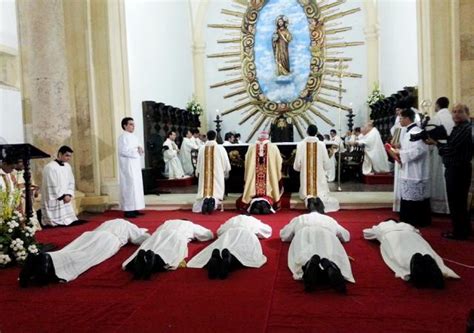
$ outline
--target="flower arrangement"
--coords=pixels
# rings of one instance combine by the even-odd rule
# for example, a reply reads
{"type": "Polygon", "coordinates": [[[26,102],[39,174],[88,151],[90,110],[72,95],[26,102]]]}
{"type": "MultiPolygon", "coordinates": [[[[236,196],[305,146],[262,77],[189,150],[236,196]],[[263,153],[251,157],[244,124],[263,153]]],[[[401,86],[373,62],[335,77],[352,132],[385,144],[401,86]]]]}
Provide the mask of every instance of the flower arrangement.
{"type": "Polygon", "coordinates": [[[367,104],[370,106],[381,100],[383,100],[385,97],[381,92],[378,84],[376,83],[374,86],[374,88],[370,95],[368,96],[367,100],[367,104]]]}
{"type": "Polygon", "coordinates": [[[203,109],[201,105],[197,102],[195,96],[193,96],[193,98],[188,103],[186,107],[186,109],[194,115],[198,115],[199,116],[203,113],[203,109]]]}
{"type": "Polygon", "coordinates": [[[38,244],[35,238],[35,234],[37,230],[34,218],[32,218],[28,221],[24,215],[20,212],[21,198],[21,191],[17,190],[12,193],[8,193],[5,189],[0,189],[0,267],[4,267],[10,264],[17,263],[22,263],[26,258],[29,252],[33,254],[38,253],[38,244]]]}

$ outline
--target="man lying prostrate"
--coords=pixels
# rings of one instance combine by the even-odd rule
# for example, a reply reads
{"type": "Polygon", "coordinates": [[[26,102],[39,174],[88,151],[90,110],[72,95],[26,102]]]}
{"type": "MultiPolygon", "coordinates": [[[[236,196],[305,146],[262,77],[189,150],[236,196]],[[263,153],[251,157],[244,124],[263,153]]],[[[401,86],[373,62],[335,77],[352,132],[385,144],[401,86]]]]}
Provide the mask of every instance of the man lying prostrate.
{"type": "Polygon", "coordinates": [[[174,219],[176,220],[169,220],[156,229],[152,236],[145,240],[141,245],[122,265],[122,269],[131,271],[134,275],[134,279],[149,279],[152,273],[178,269],[179,266],[188,255],[188,243],[195,239],[199,241],[206,241],[213,238],[213,234],[210,230],[186,220],[174,219]]]}
{"type": "Polygon", "coordinates": [[[49,283],[58,281],[67,282],[74,280],[81,274],[90,268],[106,260],[118,252],[120,248],[129,242],[138,245],[151,235],[147,234],[147,229],[141,228],[123,219],[115,219],[104,222],[94,230],[85,232],[69,244],[59,251],[39,253],[38,255],[28,255],[24,266],[20,273],[19,280],[21,287],[27,287],[30,282],[37,283],[41,285],[45,285],[49,283]]]}
{"type": "Polygon", "coordinates": [[[329,285],[337,291],[342,293],[346,293],[346,280],[355,283],[348,257],[341,243],[350,241],[350,235],[348,231],[337,223],[332,217],[315,212],[310,213],[301,215],[294,218],[280,231],[280,237],[283,242],[291,242],[288,254],[288,266],[295,280],[303,280],[305,291],[313,291],[317,285],[329,283],[329,285]]]}
{"type": "Polygon", "coordinates": [[[218,239],[204,249],[189,261],[187,267],[194,268],[202,268],[206,266],[209,279],[213,279],[217,278],[224,279],[228,277],[229,272],[241,266],[256,268],[263,266],[268,259],[263,255],[261,245],[258,238],[269,238],[272,233],[272,228],[254,217],[245,215],[238,215],[227,220],[217,231],[218,239]]]}
{"type": "Polygon", "coordinates": [[[395,276],[401,278],[406,281],[411,281],[417,288],[428,287],[432,287],[440,289],[444,287],[444,277],[459,278],[457,274],[445,265],[442,259],[421,236],[418,230],[411,225],[391,219],[382,222],[375,226],[363,230],[364,238],[368,240],[378,240],[381,244],[380,248],[383,259],[390,269],[395,272],[395,276]]]}

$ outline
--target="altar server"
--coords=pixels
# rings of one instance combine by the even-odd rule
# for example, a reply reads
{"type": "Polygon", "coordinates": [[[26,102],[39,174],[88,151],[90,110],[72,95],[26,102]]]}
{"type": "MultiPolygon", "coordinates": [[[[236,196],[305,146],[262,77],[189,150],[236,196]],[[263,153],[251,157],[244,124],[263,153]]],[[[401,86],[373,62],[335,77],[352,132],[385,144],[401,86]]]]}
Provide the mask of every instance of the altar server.
{"type": "Polygon", "coordinates": [[[41,224],[45,226],[66,226],[78,221],[72,202],[75,192],[75,182],[71,167],[68,163],[72,157],[73,151],[69,146],[62,146],[58,151],[57,158],[46,165],[43,170],[43,174],[41,190],[41,224]]]}

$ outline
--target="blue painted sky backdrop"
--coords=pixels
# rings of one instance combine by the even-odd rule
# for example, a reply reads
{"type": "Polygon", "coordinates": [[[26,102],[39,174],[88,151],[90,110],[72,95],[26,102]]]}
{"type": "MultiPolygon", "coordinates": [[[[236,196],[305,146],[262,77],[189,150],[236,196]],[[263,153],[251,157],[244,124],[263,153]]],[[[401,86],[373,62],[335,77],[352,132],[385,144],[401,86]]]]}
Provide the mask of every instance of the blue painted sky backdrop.
{"type": "Polygon", "coordinates": [[[311,54],[310,51],[310,44],[309,27],[307,19],[302,7],[296,0],[269,0],[265,6],[260,10],[258,20],[256,25],[255,46],[255,61],[257,72],[257,78],[264,94],[271,100],[277,102],[290,102],[297,98],[300,92],[304,89],[309,75],[311,54]],[[283,83],[276,75],[276,66],[272,46],[272,36],[276,29],[275,19],[280,15],[284,15],[288,17],[289,21],[288,29],[292,35],[292,40],[289,45],[289,51],[291,75],[287,76],[283,83]]]}

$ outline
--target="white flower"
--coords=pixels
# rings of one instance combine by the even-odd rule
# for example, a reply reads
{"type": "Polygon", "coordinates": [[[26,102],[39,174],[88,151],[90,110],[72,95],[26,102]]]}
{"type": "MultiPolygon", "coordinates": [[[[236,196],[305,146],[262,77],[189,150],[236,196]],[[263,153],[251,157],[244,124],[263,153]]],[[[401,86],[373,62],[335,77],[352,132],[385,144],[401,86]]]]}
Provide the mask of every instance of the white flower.
{"type": "Polygon", "coordinates": [[[12,261],[11,260],[11,259],[9,255],[5,254],[0,254],[0,265],[4,265],[12,261]]]}
{"type": "Polygon", "coordinates": [[[11,229],[12,228],[8,229],[8,233],[12,233],[14,231],[11,229]]]}
{"type": "Polygon", "coordinates": [[[37,246],[33,244],[28,247],[28,251],[33,254],[37,253],[38,251],[37,247],[35,247],[37,246]]]}

